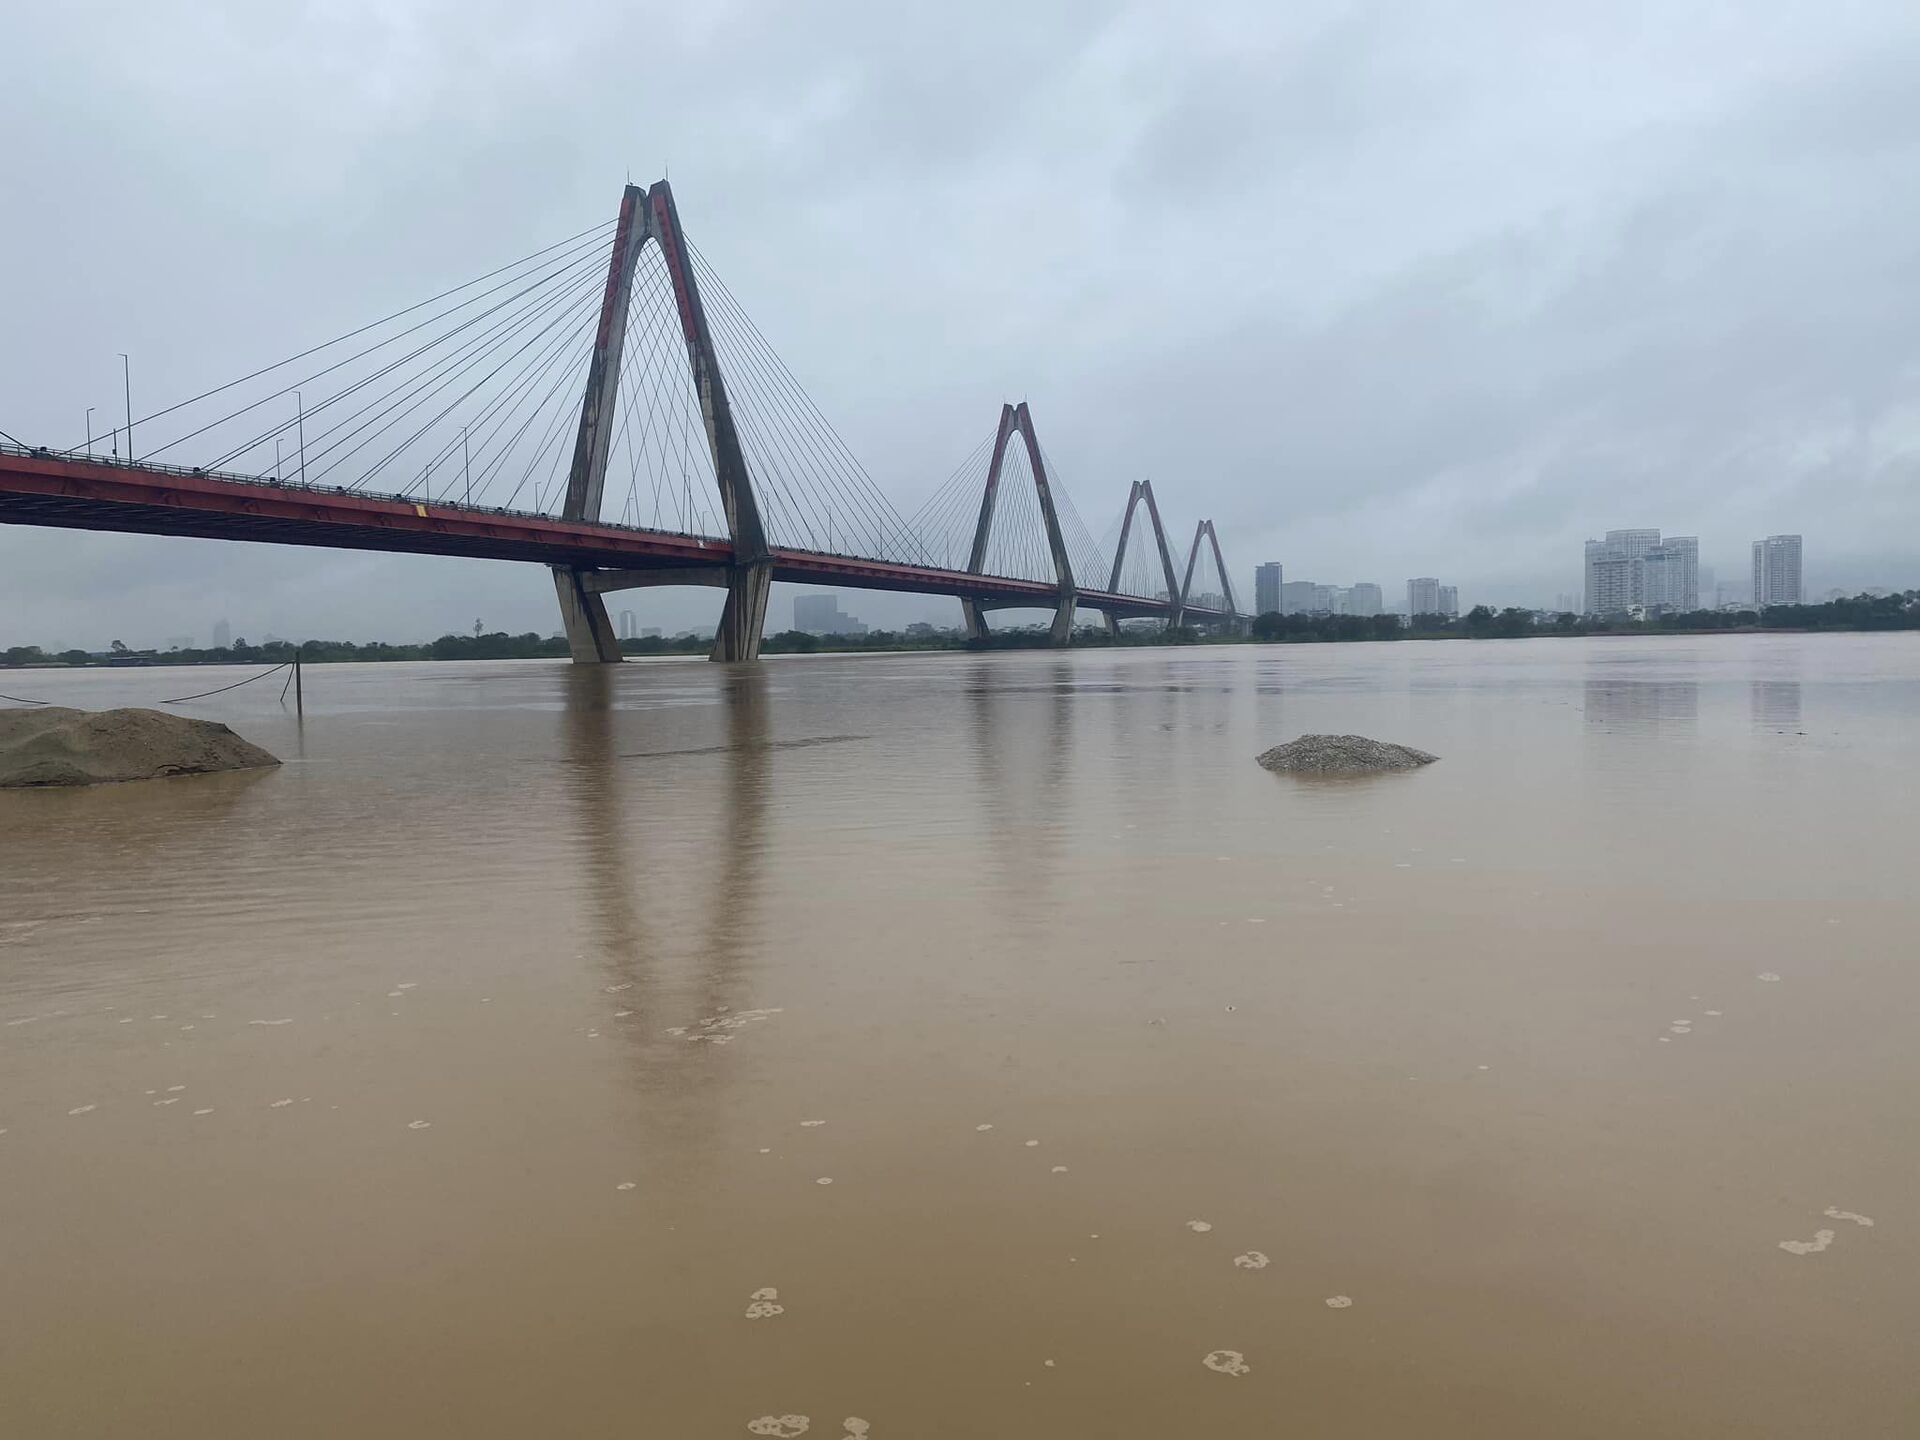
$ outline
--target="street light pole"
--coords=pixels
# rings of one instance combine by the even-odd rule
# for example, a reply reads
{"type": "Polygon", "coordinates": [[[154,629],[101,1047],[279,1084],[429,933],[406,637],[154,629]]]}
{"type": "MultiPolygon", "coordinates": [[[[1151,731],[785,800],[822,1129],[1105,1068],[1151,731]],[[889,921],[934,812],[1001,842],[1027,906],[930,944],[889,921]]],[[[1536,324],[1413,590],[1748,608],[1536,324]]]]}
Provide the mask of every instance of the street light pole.
{"type": "Polygon", "coordinates": [[[91,459],[91,446],[93,435],[91,424],[91,418],[95,407],[86,407],[86,455],[91,459]]]}
{"type": "Polygon", "coordinates": [[[300,391],[296,389],[297,420],[298,424],[298,448],[300,481],[303,487],[306,483],[306,475],[304,457],[304,416],[303,399],[300,391]]]}
{"type": "Polygon", "coordinates": [[[463,426],[462,436],[463,456],[463,466],[465,473],[465,501],[467,505],[471,506],[471,490],[470,457],[468,451],[468,429],[463,426]]]}
{"type": "Polygon", "coordinates": [[[130,464],[134,458],[133,421],[130,394],[130,357],[124,352],[119,352],[123,362],[123,381],[126,409],[126,436],[128,443],[127,457],[130,464]]]}

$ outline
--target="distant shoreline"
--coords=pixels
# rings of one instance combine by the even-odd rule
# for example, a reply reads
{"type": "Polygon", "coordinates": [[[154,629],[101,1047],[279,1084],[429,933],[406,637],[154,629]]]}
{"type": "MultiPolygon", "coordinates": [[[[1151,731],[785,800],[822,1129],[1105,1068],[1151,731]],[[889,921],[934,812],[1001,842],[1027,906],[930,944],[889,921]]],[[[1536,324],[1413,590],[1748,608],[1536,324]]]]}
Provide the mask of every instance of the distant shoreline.
{"type": "MultiPolygon", "coordinates": [[[[1426,614],[1403,626],[1400,616],[1284,615],[1272,612],[1253,618],[1243,634],[1205,635],[1191,629],[1123,631],[1119,638],[1096,626],[1077,629],[1073,641],[1076,648],[1126,648],[1663,635],[1797,633],[1869,633],[1920,629],[1920,590],[1882,596],[1860,596],[1813,605],[1769,607],[1764,611],[1701,611],[1643,620],[1590,621],[1568,613],[1550,617],[1513,607],[1498,612],[1480,605],[1461,618],[1426,614]]],[[[139,668],[165,666],[285,664],[298,656],[304,664],[567,658],[569,651],[564,638],[497,632],[475,636],[447,635],[426,644],[398,645],[321,640],[164,651],[46,652],[35,646],[12,646],[0,652],[0,669],[139,668]]],[[[1051,648],[1045,626],[1001,631],[978,643],[950,631],[927,636],[881,631],[861,636],[815,636],[791,630],[767,636],[763,654],[981,652],[1051,648]]],[[[712,647],[708,637],[652,638],[621,641],[623,656],[702,656],[712,647]]]]}

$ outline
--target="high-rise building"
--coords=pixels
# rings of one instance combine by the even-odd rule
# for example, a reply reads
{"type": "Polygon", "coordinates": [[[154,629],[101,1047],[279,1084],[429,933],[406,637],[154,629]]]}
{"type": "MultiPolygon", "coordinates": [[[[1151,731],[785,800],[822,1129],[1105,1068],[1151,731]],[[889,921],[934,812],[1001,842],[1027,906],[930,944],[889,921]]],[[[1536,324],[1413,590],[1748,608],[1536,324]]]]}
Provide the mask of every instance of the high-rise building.
{"type": "Polygon", "coordinates": [[[1698,537],[1669,536],[1646,550],[1640,558],[1641,582],[1641,602],[1650,614],[1690,612],[1699,608],[1698,537]]]}
{"type": "Polygon", "coordinates": [[[1382,589],[1376,584],[1361,582],[1353,585],[1348,592],[1348,613],[1358,616],[1371,617],[1381,614],[1383,606],[1382,589]]]}
{"type": "Polygon", "coordinates": [[[1280,594],[1283,581],[1283,568],[1281,562],[1266,562],[1257,566],[1255,580],[1255,614],[1274,613],[1280,611],[1280,594]]]}
{"type": "Polygon", "coordinates": [[[1626,612],[1633,603],[1631,577],[1635,567],[1632,560],[1622,551],[1604,542],[1589,540],[1585,547],[1584,613],[1591,616],[1607,616],[1626,612]]]}
{"type": "Polygon", "coordinates": [[[796,596],[794,603],[794,629],[816,635],[865,635],[868,628],[864,623],[840,611],[836,594],[829,593],[796,596]]]}
{"type": "Polygon", "coordinates": [[[632,609],[622,609],[619,613],[618,623],[620,640],[629,640],[637,637],[637,615],[632,609]]]}
{"type": "Polygon", "coordinates": [[[1433,576],[1410,579],[1407,583],[1408,615],[1435,614],[1441,613],[1440,584],[1433,576]]]}
{"type": "Polygon", "coordinates": [[[218,649],[229,648],[231,643],[231,631],[229,623],[225,618],[220,618],[214,625],[212,631],[212,647],[218,649]]]}
{"type": "Polygon", "coordinates": [[[1659,529],[1627,529],[1606,532],[1605,540],[1585,542],[1585,614],[1601,616],[1623,613],[1644,603],[1645,559],[1647,552],[1660,544],[1659,529]]]}
{"type": "Polygon", "coordinates": [[[1323,585],[1315,585],[1312,607],[1313,613],[1331,614],[1344,613],[1344,592],[1338,587],[1323,585]]]}
{"type": "Polygon", "coordinates": [[[1752,543],[1752,598],[1755,608],[1802,604],[1802,535],[1774,535],[1752,543]]]}
{"type": "Polygon", "coordinates": [[[1457,585],[1438,585],[1438,613],[1456,618],[1459,613],[1459,606],[1457,585]]]}
{"type": "Polygon", "coordinates": [[[1556,613],[1576,613],[1579,608],[1575,597],[1565,593],[1558,593],[1555,597],[1553,608],[1556,613]]]}
{"type": "Polygon", "coordinates": [[[1316,594],[1321,589],[1312,582],[1295,581],[1283,583],[1280,587],[1279,610],[1282,614],[1312,613],[1316,605],[1316,594]]]}

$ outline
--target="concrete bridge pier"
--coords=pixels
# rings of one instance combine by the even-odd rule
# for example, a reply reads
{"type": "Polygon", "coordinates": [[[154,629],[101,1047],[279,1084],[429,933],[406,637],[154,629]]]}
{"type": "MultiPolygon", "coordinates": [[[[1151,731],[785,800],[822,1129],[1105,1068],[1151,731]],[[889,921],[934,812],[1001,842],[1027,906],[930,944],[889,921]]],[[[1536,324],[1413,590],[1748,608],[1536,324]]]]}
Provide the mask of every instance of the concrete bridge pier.
{"type": "Polygon", "coordinates": [[[588,587],[588,573],[574,567],[554,566],[552,570],[564,629],[573,661],[577,664],[618,662],[622,657],[601,595],[588,587]]]}
{"type": "MultiPolygon", "coordinates": [[[[990,609],[1035,608],[1040,607],[1015,604],[1003,605],[992,605],[964,598],[961,602],[966,633],[969,640],[984,641],[992,632],[985,616],[990,609]]],[[[1068,590],[1055,606],[1053,619],[1050,626],[1049,643],[1057,647],[1065,647],[1071,643],[1076,604],[1076,594],[1068,590]]]]}
{"type": "Polygon", "coordinates": [[[771,562],[732,566],[726,573],[727,595],[710,659],[719,662],[738,662],[758,660],[760,653],[772,578],[771,562]]]}

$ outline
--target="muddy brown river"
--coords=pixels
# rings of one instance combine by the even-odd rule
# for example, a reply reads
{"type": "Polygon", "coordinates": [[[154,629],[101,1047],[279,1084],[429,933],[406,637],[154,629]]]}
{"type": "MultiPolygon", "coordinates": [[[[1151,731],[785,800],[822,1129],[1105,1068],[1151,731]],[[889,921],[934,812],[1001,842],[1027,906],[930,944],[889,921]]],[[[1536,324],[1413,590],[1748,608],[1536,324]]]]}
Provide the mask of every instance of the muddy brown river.
{"type": "MultiPolygon", "coordinates": [[[[0,796],[0,1436],[192,1437],[865,1436],[870,1440],[1223,1437],[1909,1437],[1920,1434],[1920,913],[1920,639],[1768,636],[775,659],[743,670],[685,661],[589,670],[548,662],[309,667],[302,723],[267,680],[193,706],[284,757],[276,771],[0,796]],[[1351,731],[1438,753],[1429,768],[1357,782],[1265,774],[1252,757],[1301,733],[1351,731]]],[[[82,707],[151,702],[248,671],[7,672],[6,690],[82,707]]]]}

